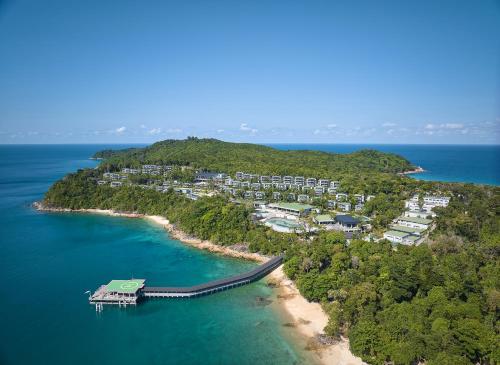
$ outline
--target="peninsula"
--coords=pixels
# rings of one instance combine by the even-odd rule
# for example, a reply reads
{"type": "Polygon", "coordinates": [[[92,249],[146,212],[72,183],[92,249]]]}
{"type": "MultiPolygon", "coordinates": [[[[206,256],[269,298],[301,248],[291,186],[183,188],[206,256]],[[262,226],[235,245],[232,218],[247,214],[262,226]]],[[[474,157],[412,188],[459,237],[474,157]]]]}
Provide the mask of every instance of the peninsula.
{"type": "MultiPolygon", "coordinates": [[[[166,227],[183,240],[203,248],[221,247],[220,252],[264,259],[271,256],[284,255],[284,274],[273,276],[287,296],[298,290],[303,301],[321,312],[303,333],[316,338],[317,348],[332,349],[332,342],[347,350],[369,364],[405,364],[425,361],[431,364],[467,364],[500,361],[498,350],[499,260],[500,223],[497,212],[500,201],[499,187],[419,181],[405,175],[419,169],[400,156],[369,150],[346,154],[334,154],[312,151],[281,151],[258,145],[229,143],[211,139],[191,138],[184,140],[166,140],[145,148],[98,152],[93,158],[102,159],[98,167],[69,174],[51,187],[37,207],[48,210],[104,212],[137,216],[159,216],[166,227]]],[[[334,363],[335,357],[323,357],[324,363],[334,363]]],[[[283,306],[293,313],[290,303],[283,306]]]]}

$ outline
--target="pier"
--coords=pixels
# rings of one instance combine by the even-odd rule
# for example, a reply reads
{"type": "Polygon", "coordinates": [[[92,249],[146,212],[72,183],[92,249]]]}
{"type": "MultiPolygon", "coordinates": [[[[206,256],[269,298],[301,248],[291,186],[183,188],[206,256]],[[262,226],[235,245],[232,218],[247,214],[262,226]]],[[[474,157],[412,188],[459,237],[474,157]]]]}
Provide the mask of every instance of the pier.
{"type": "Polygon", "coordinates": [[[252,270],[245,273],[189,287],[146,287],[144,279],[118,280],[112,280],[109,284],[101,286],[95,293],[90,295],[89,303],[99,305],[105,304],[128,305],[136,305],[142,298],[190,298],[213,294],[218,292],[245,285],[258,280],[267,275],[281,265],[283,261],[283,256],[281,255],[274,258],[252,270]]]}

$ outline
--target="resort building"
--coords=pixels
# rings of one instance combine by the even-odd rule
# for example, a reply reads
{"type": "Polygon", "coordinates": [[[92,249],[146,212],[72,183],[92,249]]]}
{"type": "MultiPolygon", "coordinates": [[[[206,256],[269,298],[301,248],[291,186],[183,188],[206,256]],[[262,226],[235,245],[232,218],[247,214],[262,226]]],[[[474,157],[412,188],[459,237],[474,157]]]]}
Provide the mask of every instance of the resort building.
{"type": "Polygon", "coordinates": [[[296,176],[294,179],[294,183],[298,185],[303,186],[304,184],[304,177],[296,176]]]}
{"type": "Polygon", "coordinates": [[[286,184],[293,184],[294,182],[294,178],[291,176],[284,176],[283,179],[283,183],[286,184]]]}
{"type": "Polygon", "coordinates": [[[329,187],[327,190],[328,194],[333,195],[335,195],[337,190],[337,189],[329,187]]]}
{"type": "Polygon", "coordinates": [[[260,176],[260,182],[263,183],[270,183],[271,181],[271,177],[269,176],[260,176]]]}
{"type": "Polygon", "coordinates": [[[376,197],[373,195],[368,195],[366,198],[366,200],[367,202],[373,199],[374,198],[376,197]]]}
{"type": "Polygon", "coordinates": [[[259,190],[261,188],[261,184],[257,182],[253,183],[251,183],[251,188],[254,190],[259,190]]]}
{"type": "Polygon", "coordinates": [[[342,193],[337,193],[336,196],[336,200],[339,201],[346,201],[348,198],[348,194],[342,193]]]}
{"type": "Polygon", "coordinates": [[[331,181],[330,184],[330,188],[335,189],[339,189],[340,187],[340,182],[338,181],[331,181]]]}
{"type": "Polygon", "coordinates": [[[108,183],[107,181],[103,180],[99,180],[98,182],[97,180],[97,185],[104,185],[108,183]]]}
{"type": "Polygon", "coordinates": [[[318,185],[322,187],[327,188],[329,187],[330,181],[326,179],[321,179],[318,181],[318,185]]]}
{"type": "Polygon", "coordinates": [[[310,187],[314,187],[316,186],[316,182],[317,182],[316,178],[307,178],[306,183],[306,185],[310,187]]]}
{"type": "Polygon", "coordinates": [[[400,217],[396,220],[398,225],[412,228],[417,228],[425,230],[427,230],[429,226],[432,222],[432,220],[424,218],[410,217],[400,217]]]}
{"type": "Polygon", "coordinates": [[[360,221],[357,219],[349,215],[337,215],[335,218],[335,222],[341,226],[342,230],[350,232],[357,231],[359,230],[358,225],[360,221]]]}
{"type": "Polygon", "coordinates": [[[297,196],[297,200],[300,204],[301,203],[309,202],[310,199],[308,195],[304,194],[300,194],[297,196]]]}
{"type": "Polygon", "coordinates": [[[424,218],[433,217],[437,215],[433,212],[431,212],[429,213],[423,210],[421,211],[406,211],[402,214],[406,217],[409,217],[424,218]]]}
{"type": "Polygon", "coordinates": [[[245,199],[253,199],[254,195],[255,194],[251,191],[245,191],[244,196],[245,199]]]}
{"type": "Polygon", "coordinates": [[[364,209],[364,205],[363,203],[359,203],[355,205],[354,210],[357,212],[359,212],[363,210],[364,209]]]}
{"type": "Polygon", "coordinates": [[[412,234],[420,237],[425,230],[420,228],[413,228],[405,226],[397,225],[390,225],[390,229],[394,231],[398,231],[412,234]]]}
{"type": "Polygon", "coordinates": [[[336,223],[335,219],[328,214],[324,214],[326,215],[318,215],[313,218],[313,220],[316,224],[323,225],[333,225],[336,223]]]}
{"type": "Polygon", "coordinates": [[[110,184],[111,187],[120,187],[124,184],[122,182],[118,181],[112,181],[110,184]]]}
{"type": "Polygon", "coordinates": [[[288,203],[280,202],[278,203],[273,203],[268,205],[268,208],[276,210],[282,212],[298,216],[303,216],[309,214],[311,210],[313,207],[312,206],[307,204],[293,203],[288,203]]]}
{"type": "Polygon", "coordinates": [[[327,203],[327,207],[330,209],[334,209],[336,206],[336,201],[332,200],[328,200],[327,203]]]}
{"type": "Polygon", "coordinates": [[[240,184],[240,187],[243,188],[250,188],[250,182],[246,181],[242,181],[240,184]]]}
{"type": "Polygon", "coordinates": [[[243,179],[244,173],[242,172],[236,172],[235,177],[237,178],[235,179],[241,180],[243,179]]]}
{"type": "Polygon", "coordinates": [[[360,194],[354,194],[354,198],[356,199],[357,203],[364,203],[365,199],[364,195],[360,194]]]}
{"type": "Polygon", "coordinates": [[[256,192],[255,193],[255,197],[257,200],[261,200],[265,199],[266,194],[264,192],[258,191],[256,192]]]}
{"type": "Polygon", "coordinates": [[[342,211],[347,212],[351,210],[351,203],[347,202],[337,202],[337,208],[342,211]]]}
{"type": "Polygon", "coordinates": [[[281,193],[279,192],[273,192],[272,195],[273,200],[280,200],[281,198],[281,193]]]}
{"type": "Polygon", "coordinates": [[[287,197],[288,200],[291,201],[295,201],[296,197],[294,193],[289,193],[287,197]]]}
{"type": "Polygon", "coordinates": [[[393,243],[398,243],[407,245],[411,245],[418,244],[420,239],[421,238],[410,233],[399,231],[391,230],[384,233],[383,237],[393,243]]]}
{"type": "Polygon", "coordinates": [[[314,188],[314,192],[316,196],[322,196],[324,194],[324,190],[325,188],[321,186],[318,186],[314,188]]]}
{"type": "Polygon", "coordinates": [[[281,176],[272,176],[271,179],[272,183],[281,183],[281,176]]]}

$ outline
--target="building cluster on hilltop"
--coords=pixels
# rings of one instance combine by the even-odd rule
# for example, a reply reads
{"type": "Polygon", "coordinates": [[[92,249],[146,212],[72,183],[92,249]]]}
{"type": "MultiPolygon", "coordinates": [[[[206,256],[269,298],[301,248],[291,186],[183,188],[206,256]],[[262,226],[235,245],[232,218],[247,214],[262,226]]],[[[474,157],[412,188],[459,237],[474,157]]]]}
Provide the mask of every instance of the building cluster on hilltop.
{"type": "MultiPolygon", "coordinates": [[[[173,170],[193,170],[186,166],[156,165],[148,164],[138,168],[124,168],[119,172],[107,172],[103,174],[103,179],[96,182],[100,185],[108,184],[112,187],[118,187],[125,184],[138,186],[145,189],[154,189],[159,192],[166,192],[171,189],[195,201],[202,196],[209,196],[220,193],[232,196],[232,201],[238,203],[244,200],[252,201],[257,210],[254,215],[257,221],[281,232],[313,231],[320,228],[343,231],[349,237],[358,232],[369,230],[371,226],[366,223],[367,218],[363,217],[365,221],[363,226],[360,219],[344,214],[353,211],[362,212],[365,203],[375,196],[362,194],[348,194],[339,190],[342,184],[338,181],[321,178],[298,176],[263,175],[238,172],[233,176],[219,172],[193,171],[192,179],[188,182],[179,182],[171,178],[173,170]],[[147,184],[133,184],[129,175],[146,175],[147,184]],[[333,216],[311,205],[315,200],[323,203],[325,208],[330,211],[340,212],[333,216]],[[316,215],[309,219],[305,218],[314,210],[316,215]]],[[[411,245],[421,243],[432,226],[432,219],[435,215],[434,207],[446,207],[451,199],[445,196],[429,196],[420,197],[416,195],[405,202],[406,211],[392,223],[382,237],[392,242],[411,245]]]]}
{"type": "Polygon", "coordinates": [[[437,214],[432,210],[436,207],[445,207],[449,205],[450,197],[442,196],[425,196],[421,199],[416,195],[405,202],[406,211],[390,225],[390,229],[383,234],[384,238],[394,243],[408,244],[409,245],[421,243],[432,224],[432,219],[437,214]]]}

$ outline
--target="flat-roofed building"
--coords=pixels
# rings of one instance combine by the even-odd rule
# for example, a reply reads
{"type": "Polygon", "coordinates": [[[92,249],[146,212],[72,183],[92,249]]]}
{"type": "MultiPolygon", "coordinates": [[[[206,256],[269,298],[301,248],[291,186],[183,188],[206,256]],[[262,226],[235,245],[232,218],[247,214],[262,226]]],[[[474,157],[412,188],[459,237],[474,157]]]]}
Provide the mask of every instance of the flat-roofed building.
{"type": "Polygon", "coordinates": [[[332,200],[328,200],[327,203],[327,207],[330,209],[334,209],[336,206],[336,201],[332,200]]]}
{"type": "Polygon", "coordinates": [[[303,176],[297,176],[294,178],[294,182],[295,184],[303,186],[305,180],[303,176]]]}
{"type": "Polygon", "coordinates": [[[321,186],[318,186],[314,188],[314,192],[316,196],[322,196],[324,194],[325,190],[325,188],[321,186]]]}
{"type": "Polygon", "coordinates": [[[284,176],[283,179],[283,183],[286,184],[290,184],[294,183],[294,178],[291,176],[284,176]]]}
{"type": "Polygon", "coordinates": [[[265,192],[260,191],[256,191],[258,192],[255,192],[255,199],[260,200],[264,200],[266,196],[265,192]]]}
{"type": "Polygon", "coordinates": [[[293,193],[289,193],[287,196],[287,200],[291,201],[295,201],[296,197],[297,196],[293,193]]]}
{"type": "Polygon", "coordinates": [[[280,202],[278,203],[273,203],[268,205],[269,209],[273,209],[290,214],[298,216],[303,216],[309,214],[312,208],[314,208],[310,205],[306,204],[294,203],[290,203],[280,202]]]}
{"type": "Polygon", "coordinates": [[[260,176],[260,182],[263,183],[270,183],[271,181],[271,177],[269,176],[262,175],[264,176],[260,176]]]}
{"type": "Polygon", "coordinates": [[[122,182],[118,181],[111,181],[110,186],[113,187],[120,187],[124,184],[122,182]]]}
{"type": "Polygon", "coordinates": [[[327,179],[320,179],[317,184],[322,187],[326,188],[330,187],[329,186],[330,181],[327,179]]]}
{"type": "Polygon", "coordinates": [[[317,179],[315,178],[307,178],[306,183],[307,186],[311,187],[315,187],[317,182],[317,179]]]}
{"type": "Polygon", "coordinates": [[[330,188],[337,189],[341,188],[340,187],[340,182],[338,181],[331,181],[330,184],[330,188]]]}
{"type": "Polygon", "coordinates": [[[272,179],[272,183],[281,183],[282,179],[281,180],[281,176],[279,176],[275,175],[277,176],[272,176],[271,181],[272,179]]]}
{"type": "Polygon", "coordinates": [[[337,202],[337,208],[342,211],[347,212],[351,210],[351,203],[347,202],[337,202]]]}
{"type": "Polygon", "coordinates": [[[364,208],[364,204],[362,203],[357,203],[354,208],[354,211],[359,212],[363,210],[364,208]]]}
{"type": "Polygon", "coordinates": [[[425,233],[425,230],[420,228],[414,228],[405,226],[397,225],[392,224],[391,226],[390,224],[390,229],[395,231],[399,231],[412,234],[417,236],[421,236],[424,231],[425,233]]]}
{"type": "Polygon", "coordinates": [[[281,198],[281,193],[279,192],[273,192],[272,195],[273,200],[280,200],[281,198]]]}
{"type": "Polygon", "coordinates": [[[432,220],[424,218],[412,217],[399,217],[397,220],[397,224],[401,226],[404,226],[412,228],[418,228],[422,229],[427,230],[432,222],[432,220]]]}
{"type": "Polygon", "coordinates": [[[261,184],[257,182],[251,184],[251,188],[254,190],[259,190],[261,188],[261,184]]]}
{"type": "Polygon", "coordinates": [[[313,218],[313,220],[316,224],[323,225],[334,225],[336,222],[334,218],[331,215],[327,214],[321,214],[323,215],[318,215],[313,218]]]}
{"type": "Polygon", "coordinates": [[[336,196],[336,200],[339,201],[346,201],[348,198],[348,194],[342,193],[337,193],[336,196]]]}
{"type": "Polygon", "coordinates": [[[434,212],[430,212],[430,213],[424,210],[420,211],[406,211],[402,214],[406,217],[429,218],[427,217],[431,216],[432,217],[436,215],[434,212]]]}
{"type": "Polygon", "coordinates": [[[365,198],[363,194],[354,194],[354,197],[358,203],[363,203],[365,202],[365,198]]]}
{"type": "Polygon", "coordinates": [[[236,172],[235,177],[237,178],[235,179],[242,180],[244,177],[244,173],[242,172],[236,172]]]}
{"type": "Polygon", "coordinates": [[[299,194],[297,197],[297,201],[300,203],[304,203],[309,202],[310,199],[308,195],[304,194],[299,194]]]}
{"type": "Polygon", "coordinates": [[[335,222],[341,226],[342,230],[347,231],[351,231],[351,232],[360,230],[358,226],[360,222],[358,219],[353,217],[349,215],[337,215],[335,218],[335,222]]]}
{"type": "Polygon", "coordinates": [[[253,199],[254,197],[254,192],[252,191],[245,191],[244,196],[245,199],[253,199]]]}
{"type": "Polygon", "coordinates": [[[384,232],[383,237],[391,242],[396,243],[398,243],[406,245],[415,245],[419,243],[419,241],[420,237],[417,236],[410,233],[400,231],[392,230],[391,230],[384,232]]]}

